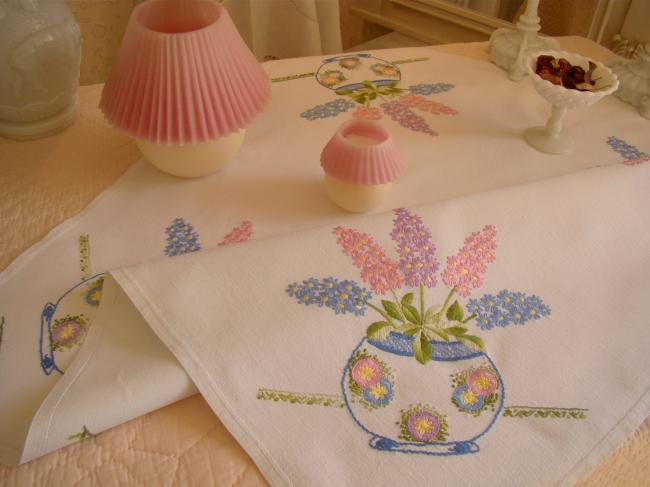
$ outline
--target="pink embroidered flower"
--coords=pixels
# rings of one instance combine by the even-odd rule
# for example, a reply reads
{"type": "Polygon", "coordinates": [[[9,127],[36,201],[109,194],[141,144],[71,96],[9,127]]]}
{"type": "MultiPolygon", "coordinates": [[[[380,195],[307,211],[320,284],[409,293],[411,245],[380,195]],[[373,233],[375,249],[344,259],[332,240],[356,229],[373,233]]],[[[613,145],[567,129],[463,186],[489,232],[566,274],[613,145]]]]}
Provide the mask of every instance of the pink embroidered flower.
{"type": "Polygon", "coordinates": [[[398,243],[398,252],[400,256],[399,264],[408,286],[415,287],[421,284],[430,288],[434,287],[437,282],[435,275],[439,267],[439,263],[434,255],[436,248],[431,241],[432,237],[431,232],[423,223],[420,217],[411,213],[406,209],[401,208],[394,210],[396,217],[393,221],[394,225],[390,236],[398,243]]]}
{"type": "Polygon", "coordinates": [[[253,233],[253,223],[247,220],[245,220],[238,226],[234,228],[231,232],[227,234],[224,238],[218,245],[222,246],[231,244],[244,242],[250,239],[253,233]]]}
{"type": "Polygon", "coordinates": [[[468,385],[471,392],[478,396],[488,396],[496,390],[497,386],[497,378],[495,374],[488,370],[482,369],[477,369],[470,373],[468,379],[468,385]]]}
{"type": "Polygon", "coordinates": [[[442,274],[442,279],[445,284],[450,287],[456,286],[458,293],[465,298],[470,295],[472,288],[477,288],[482,285],[484,275],[487,269],[487,265],[495,260],[496,242],[496,230],[494,226],[486,225],[481,231],[472,233],[465,241],[458,254],[447,258],[447,265],[442,274]]]}
{"type": "Polygon", "coordinates": [[[426,442],[433,441],[439,433],[441,425],[440,419],[436,416],[426,411],[420,411],[413,414],[408,418],[408,430],[415,440],[426,442]]]}
{"type": "Polygon", "coordinates": [[[424,97],[420,96],[410,93],[403,95],[399,98],[399,102],[404,105],[410,108],[415,108],[419,106],[423,103],[428,102],[424,97]]]}
{"type": "Polygon", "coordinates": [[[423,111],[431,113],[437,115],[456,115],[458,112],[454,109],[441,103],[436,102],[434,101],[426,100],[419,105],[418,108],[423,111]]]}
{"type": "Polygon", "coordinates": [[[362,279],[369,284],[375,293],[383,294],[392,289],[400,289],[403,285],[403,279],[400,274],[398,263],[388,257],[384,249],[376,243],[371,235],[359,232],[353,229],[342,227],[336,227],[333,232],[337,237],[337,241],[341,246],[345,254],[351,257],[355,266],[360,269],[362,279]]]}
{"type": "Polygon", "coordinates": [[[365,389],[370,388],[378,384],[382,377],[382,371],[380,365],[372,358],[363,358],[357,361],[352,368],[351,375],[354,381],[360,386],[365,389]]]}
{"type": "Polygon", "coordinates": [[[380,110],[376,107],[372,107],[358,106],[356,110],[353,113],[353,117],[359,119],[378,120],[382,118],[380,110]]]}
{"type": "Polygon", "coordinates": [[[59,350],[72,347],[78,343],[84,335],[88,327],[88,323],[84,315],[74,316],[67,315],[62,319],[56,320],[52,327],[51,333],[52,341],[52,350],[59,350]]]}

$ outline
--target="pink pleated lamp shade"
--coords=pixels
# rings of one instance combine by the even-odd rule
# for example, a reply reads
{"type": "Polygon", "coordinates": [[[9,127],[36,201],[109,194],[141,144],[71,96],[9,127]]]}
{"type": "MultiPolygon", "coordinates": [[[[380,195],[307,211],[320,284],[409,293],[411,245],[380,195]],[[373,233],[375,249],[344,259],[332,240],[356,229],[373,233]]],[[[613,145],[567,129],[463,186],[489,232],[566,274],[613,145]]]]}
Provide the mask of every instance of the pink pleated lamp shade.
{"type": "Polygon", "coordinates": [[[270,97],[270,83],[267,75],[239,34],[226,10],[215,0],[147,0],[133,10],[118,56],[106,83],[99,106],[112,125],[142,139],[158,144],[177,145],[205,142],[225,136],[246,127],[263,108],[270,97]]]}
{"type": "Polygon", "coordinates": [[[386,127],[377,122],[359,119],[343,123],[321,152],[321,165],[325,172],[334,178],[351,183],[369,185],[385,184],[396,180],[402,173],[405,167],[405,159],[386,127]]]}

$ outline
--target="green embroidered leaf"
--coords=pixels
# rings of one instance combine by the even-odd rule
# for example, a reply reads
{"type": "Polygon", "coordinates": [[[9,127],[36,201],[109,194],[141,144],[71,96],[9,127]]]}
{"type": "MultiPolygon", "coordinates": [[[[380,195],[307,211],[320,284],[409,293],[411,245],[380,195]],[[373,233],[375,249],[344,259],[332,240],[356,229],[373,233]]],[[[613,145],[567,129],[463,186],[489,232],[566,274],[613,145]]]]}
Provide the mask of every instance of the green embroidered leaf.
{"type": "Polygon", "coordinates": [[[467,328],[459,326],[452,326],[454,327],[449,327],[445,328],[445,331],[450,334],[458,337],[461,336],[465,335],[467,331],[467,328]]]}
{"type": "Polygon", "coordinates": [[[376,99],[377,97],[377,93],[375,92],[373,92],[369,94],[369,99],[372,100],[376,99]]]}
{"type": "Polygon", "coordinates": [[[446,317],[451,321],[462,321],[464,315],[463,310],[461,306],[456,299],[453,304],[448,308],[446,317]]]}
{"type": "Polygon", "coordinates": [[[485,350],[485,345],[483,341],[480,337],[471,335],[462,335],[464,336],[460,336],[457,338],[463,342],[468,341],[469,341],[472,345],[481,350],[485,350]]]}
{"type": "Polygon", "coordinates": [[[366,80],[365,82],[364,80],[362,84],[366,87],[374,91],[375,89],[376,91],[376,87],[374,83],[370,81],[366,80]]]}
{"type": "Polygon", "coordinates": [[[432,352],[432,348],[429,340],[424,333],[420,333],[415,335],[413,343],[414,353],[416,360],[422,364],[426,364],[431,358],[432,352]]]}
{"type": "Polygon", "coordinates": [[[413,336],[421,330],[422,329],[418,326],[414,326],[414,327],[404,330],[403,333],[408,336],[413,336]]]}
{"type": "Polygon", "coordinates": [[[424,323],[431,324],[435,323],[437,320],[437,316],[440,311],[441,310],[439,305],[435,305],[428,308],[425,313],[424,319],[424,323]]]}
{"type": "Polygon", "coordinates": [[[352,90],[341,89],[337,90],[334,92],[338,95],[342,95],[343,96],[352,94],[353,92],[352,90]]]}
{"type": "Polygon", "coordinates": [[[404,296],[401,301],[402,306],[412,304],[412,303],[414,299],[414,292],[413,294],[412,292],[405,295],[404,296]]]}
{"type": "Polygon", "coordinates": [[[389,316],[395,319],[402,320],[403,318],[402,314],[401,314],[399,309],[396,304],[390,301],[386,300],[382,300],[381,302],[384,308],[389,316]]]}
{"type": "Polygon", "coordinates": [[[432,333],[437,335],[444,340],[447,341],[450,339],[448,334],[445,330],[441,328],[437,328],[427,327],[427,330],[432,333]]]}
{"type": "Polygon", "coordinates": [[[406,304],[402,306],[402,309],[407,320],[415,324],[420,324],[420,319],[419,314],[416,308],[410,304],[406,304]]]}
{"type": "Polygon", "coordinates": [[[367,336],[369,339],[378,340],[380,341],[386,339],[392,329],[392,327],[389,323],[384,321],[380,321],[371,324],[367,329],[367,336]]]}
{"type": "Polygon", "coordinates": [[[398,86],[399,82],[400,81],[394,81],[390,82],[387,86],[389,87],[393,87],[393,88],[398,86]]]}

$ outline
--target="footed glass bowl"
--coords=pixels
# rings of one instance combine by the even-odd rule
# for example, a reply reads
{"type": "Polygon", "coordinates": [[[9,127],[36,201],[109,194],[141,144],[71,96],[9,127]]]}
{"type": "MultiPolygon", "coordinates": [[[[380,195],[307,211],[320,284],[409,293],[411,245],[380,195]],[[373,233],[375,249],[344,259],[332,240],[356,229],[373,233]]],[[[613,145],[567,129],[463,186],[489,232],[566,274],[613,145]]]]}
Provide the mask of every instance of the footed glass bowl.
{"type": "Polygon", "coordinates": [[[542,152],[550,154],[563,154],[572,152],[574,148],[574,142],[570,135],[562,130],[562,122],[567,109],[580,108],[591,105],[617,90],[619,83],[617,77],[610,69],[601,63],[593,61],[596,65],[593,75],[596,90],[592,91],[582,91],[566,88],[560,85],[556,85],[534,73],[538,56],[547,55],[566,59],[573,65],[579,65],[587,72],[589,68],[589,59],[580,55],[563,51],[538,51],[529,57],[527,68],[536,91],[552,105],[552,112],[545,126],[539,126],[528,128],[524,133],[524,138],[529,145],[542,152]]]}

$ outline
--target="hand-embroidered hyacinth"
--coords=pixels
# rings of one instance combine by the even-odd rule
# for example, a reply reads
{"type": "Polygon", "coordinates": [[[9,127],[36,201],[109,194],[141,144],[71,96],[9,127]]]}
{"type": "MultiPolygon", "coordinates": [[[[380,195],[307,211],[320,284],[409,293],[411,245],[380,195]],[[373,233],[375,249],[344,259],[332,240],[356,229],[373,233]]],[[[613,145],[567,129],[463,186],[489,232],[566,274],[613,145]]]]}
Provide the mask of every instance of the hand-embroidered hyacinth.
{"type": "Polygon", "coordinates": [[[290,296],[295,298],[300,303],[306,305],[316,305],[320,307],[324,306],[332,309],[338,314],[354,313],[357,316],[363,316],[366,309],[366,301],[372,298],[372,294],[366,289],[359,286],[355,281],[347,280],[340,281],[331,277],[320,280],[313,278],[297,283],[290,284],[286,291],[290,296]]]}
{"type": "Polygon", "coordinates": [[[355,107],[355,103],[346,99],[340,98],[321,105],[318,105],[301,113],[300,116],[310,121],[313,121],[330,117],[334,117],[355,107]]]}
{"type": "Polygon", "coordinates": [[[355,266],[360,269],[362,279],[369,284],[374,292],[381,295],[392,289],[400,289],[404,283],[399,271],[399,264],[388,257],[384,249],[376,243],[371,235],[359,232],[350,228],[336,227],[333,232],[337,237],[337,241],[341,246],[345,254],[351,257],[355,266]]]}
{"type": "Polygon", "coordinates": [[[384,112],[393,120],[403,127],[404,127],[416,132],[421,132],[431,136],[437,136],[438,134],[429,126],[424,118],[416,114],[407,106],[397,101],[384,102],[380,105],[384,112]]]}
{"type": "Polygon", "coordinates": [[[429,100],[417,95],[409,93],[398,98],[400,103],[410,108],[418,108],[419,110],[437,115],[455,115],[459,113],[456,110],[441,103],[429,100]]]}
{"type": "Polygon", "coordinates": [[[445,441],[448,436],[448,427],[446,417],[428,405],[417,404],[411,406],[401,414],[401,421],[396,423],[400,429],[400,433],[399,438],[407,441],[427,443],[440,442],[445,441]]]}
{"type": "Polygon", "coordinates": [[[459,295],[467,298],[470,294],[472,289],[482,286],[484,274],[487,270],[487,265],[496,259],[496,230],[494,226],[488,225],[478,232],[474,232],[465,240],[464,245],[457,255],[448,257],[446,267],[442,274],[442,280],[447,286],[456,288],[459,295]]]}
{"type": "Polygon", "coordinates": [[[420,217],[411,213],[407,209],[401,208],[394,210],[395,217],[393,221],[394,226],[390,236],[398,244],[399,264],[407,286],[416,287],[422,284],[429,288],[435,287],[437,281],[435,276],[440,264],[434,255],[436,248],[432,241],[431,231],[424,225],[420,217]]]}
{"type": "Polygon", "coordinates": [[[418,95],[428,96],[428,95],[440,93],[448,91],[454,88],[455,85],[446,83],[435,83],[433,84],[420,84],[412,85],[408,88],[413,94],[418,95]]]}
{"type": "Polygon", "coordinates": [[[104,280],[103,276],[89,283],[86,289],[84,296],[86,303],[93,307],[98,307],[101,300],[104,280]]]}
{"type": "Polygon", "coordinates": [[[85,335],[89,325],[89,320],[83,315],[67,315],[63,318],[56,320],[52,326],[51,333],[52,344],[51,347],[53,351],[71,348],[79,343],[85,335]]]}
{"type": "Polygon", "coordinates": [[[480,416],[486,410],[494,411],[499,398],[499,390],[500,386],[498,377],[496,372],[489,364],[484,364],[482,367],[466,370],[452,376],[452,385],[453,391],[451,399],[453,404],[457,407],[459,411],[470,414],[476,417],[480,416]]]}
{"type": "Polygon", "coordinates": [[[166,239],[167,244],[164,250],[164,254],[168,256],[174,256],[197,251],[201,249],[198,233],[194,230],[193,226],[182,218],[177,218],[173,220],[171,225],[165,229],[166,239]]]}
{"type": "Polygon", "coordinates": [[[394,385],[395,381],[394,374],[390,367],[376,356],[369,354],[365,349],[356,353],[349,363],[349,373],[348,388],[365,407],[371,411],[381,407],[387,406],[392,400],[394,396],[394,385]]]}
{"type": "Polygon", "coordinates": [[[253,224],[251,221],[245,220],[238,226],[234,228],[231,232],[227,234],[224,238],[218,245],[221,246],[244,242],[248,240],[252,237],[253,233],[253,224]]]}
{"type": "Polygon", "coordinates": [[[382,117],[381,111],[378,108],[374,107],[358,106],[356,110],[353,113],[353,117],[359,119],[376,120],[380,120],[382,117]]]}
{"type": "Polygon", "coordinates": [[[611,135],[607,140],[607,144],[615,151],[621,155],[625,160],[623,163],[627,165],[634,165],[650,161],[650,156],[637,148],[621,139],[611,135]]]}
{"type": "Polygon", "coordinates": [[[504,289],[496,295],[487,294],[478,299],[471,299],[467,305],[467,310],[476,316],[477,327],[488,330],[496,326],[505,327],[512,324],[519,325],[550,315],[551,311],[550,307],[544,303],[542,299],[535,295],[528,296],[521,292],[514,292],[504,289]]]}

